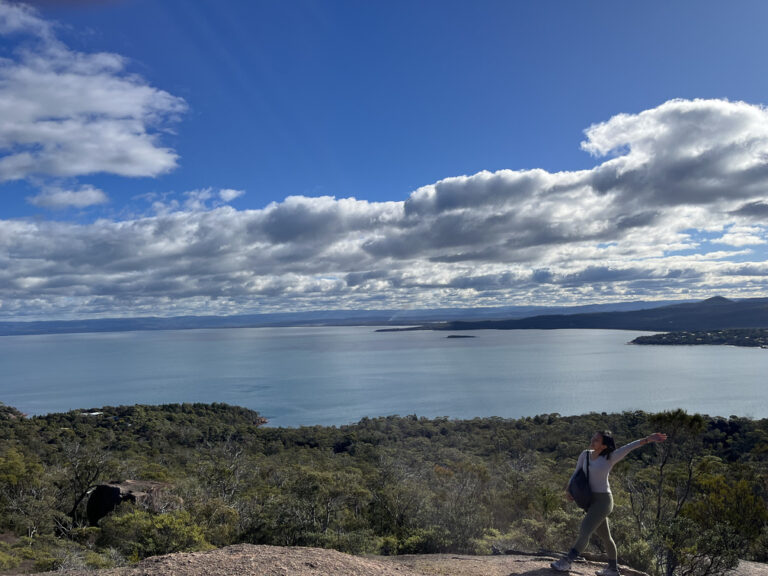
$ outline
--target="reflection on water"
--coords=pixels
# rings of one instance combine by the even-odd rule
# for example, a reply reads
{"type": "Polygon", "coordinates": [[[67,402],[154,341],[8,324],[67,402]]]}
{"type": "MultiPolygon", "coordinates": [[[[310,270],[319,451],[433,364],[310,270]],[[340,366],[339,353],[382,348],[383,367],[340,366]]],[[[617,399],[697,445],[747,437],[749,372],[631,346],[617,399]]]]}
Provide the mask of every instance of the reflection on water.
{"type": "Polygon", "coordinates": [[[762,377],[768,370],[768,350],[725,347],[673,347],[625,345],[639,333],[622,331],[557,330],[551,331],[476,331],[472,339],[449,339],[441,332],[376,333],[371,327],[327,327],[319,328],[265,328],[0,337],[0,363],[3,373],[0,401],[31,414],[134,403],[224,402],[256,409],[276,426],[337,425],[356,421],[363,417],[393,414],[463,418],[482,416],[516,417],[555,412],[566,414],[636,410],[657,411],[678,408],[714,415],[768,417],[768,402],[762,393],[762,377]]]}

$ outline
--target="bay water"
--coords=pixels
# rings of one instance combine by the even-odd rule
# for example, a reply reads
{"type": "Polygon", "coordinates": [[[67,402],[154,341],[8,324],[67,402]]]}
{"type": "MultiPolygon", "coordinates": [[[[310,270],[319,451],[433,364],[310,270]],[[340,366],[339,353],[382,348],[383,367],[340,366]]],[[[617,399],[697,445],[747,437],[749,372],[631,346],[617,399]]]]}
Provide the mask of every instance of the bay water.
{"type": "Polygon", "coordinates": [[[550,330],[471,331],[458,334],[474,338],[447,338],[447,332],[418,331],[381,333],[370,327],[302,327],[70,334],[0,337],[0,401],[30,415],[119,405],[194,402],[223,402],[255,409],[274,426],[341,425],[372,417],[394,414],[458,418],[497,416],[512,418],[555,412],[563,415],[631,410],[658,411],[680,408],[714,416],[768,417],[768,397],[764,388],[768,366],[768,350],[719,346],[640,346],[626,344],[641,332],[601,330],[550,330]]]}

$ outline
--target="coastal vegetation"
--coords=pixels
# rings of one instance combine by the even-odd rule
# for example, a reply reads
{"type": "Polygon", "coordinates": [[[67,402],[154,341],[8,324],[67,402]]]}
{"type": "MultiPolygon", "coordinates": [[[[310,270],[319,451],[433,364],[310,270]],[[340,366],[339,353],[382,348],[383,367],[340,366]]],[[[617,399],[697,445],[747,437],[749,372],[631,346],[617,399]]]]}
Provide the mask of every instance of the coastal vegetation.
{"type": "MultiPolygon", "coordinates": [[[[354,425],[333,427],[270,428],[256,412],[223,404],[185,404],[158,406],[124,406],[27,418],[11,407],[0,406],[0,571],[51,570],[63,567],[108,567],[158,554],[222,546],[239,542],[326,547],[353,553],[398,554],[444,552],[486,554],[496,551],[567,550],[583,514],[562,495],[578,455],[594,430],[610,428],[621,443],[661,429],[669,434],[669,442],[635,451],[616,467],[611,479],[616,505],[611,518],[622,562],[660,576],[705,576],[723,573],[740,558],[768,562],[768,420],[712,418],[678,411],[655,414],[632,412],[565,417],[553,414],[520,419],[484,418],[461,420],[390,416],[364,419],[354,425]],[[124,502],[94,525],[88,524],[87,501],[94,486],[131,480],[142,481],[157,487],[150,501],[124,502]]],[[[601,553],[600,542],[595,540],[590,552],[601,553]]]]}
{"type": "Polygon", "coordinates": [[[631,344],[648,345],[727,345],[747,347],[757,347],[768,348],[768,329],[756,329],[735,329],[704,331],[684,331],[664,333],[638,337],[632,340],[631,344]]]}

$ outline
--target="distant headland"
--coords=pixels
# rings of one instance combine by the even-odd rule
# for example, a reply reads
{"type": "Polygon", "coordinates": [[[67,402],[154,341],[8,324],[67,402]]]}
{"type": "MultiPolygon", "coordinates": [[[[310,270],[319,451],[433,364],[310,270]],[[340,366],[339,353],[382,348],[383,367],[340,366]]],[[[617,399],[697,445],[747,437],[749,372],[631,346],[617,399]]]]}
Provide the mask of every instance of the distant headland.
{"type": "Polygon", "coordinates": [[[426,324],[418,327],[382,329],[382,331],[417,330],[439,330],[452,331],[493,329],[498,330],[542,329],[603,329],[665,332],[705,332],[744,329],[768,329],[768,298],[733,300],[718,296],[700,302],[682,303],[625,311],[601,311],[589,313],[536,315],[531,317],[499,320],[460,321],[426,324]]]}
{"type": "Polygon", "coordinates": [[[318,326],[376,326],[377,331],[436,330],[444,331],[542,329],[605,329],[661,332],[704,331],[744,329],[768,329],[768,298],[758,298],[733,300],[718,296],[701,301],[642,301],[570,306],[512,306],[489,308],[455,308],[404,310],[332,310],[224,316],[147,317],[41,321],[0,321],[0,336],[168,330],[318,326]]]}
{"type": "Polygon", "coordinates": [[[728,345],[746,347],[758,347],[768,349],[768,329],[728,329],[724,330],[702,331],[680,331],[636,337],[630,344],[647,345],[728,345]]]}
{"type": "Polygon", "coordinates": [[[634,301],[626,302],[569,306],[518,306],[455,308],[358,310],[350,309],[320,310],[215,316],[137,317],[42,320],[16,320],[0,321],[0,336],[87,333],[201,329],[346,326],[399,327],[450,322],[459,320],[473,321],[524,318],[545,314],[578,314],[646,309],[681,302],[663,301],[634,301]]]}

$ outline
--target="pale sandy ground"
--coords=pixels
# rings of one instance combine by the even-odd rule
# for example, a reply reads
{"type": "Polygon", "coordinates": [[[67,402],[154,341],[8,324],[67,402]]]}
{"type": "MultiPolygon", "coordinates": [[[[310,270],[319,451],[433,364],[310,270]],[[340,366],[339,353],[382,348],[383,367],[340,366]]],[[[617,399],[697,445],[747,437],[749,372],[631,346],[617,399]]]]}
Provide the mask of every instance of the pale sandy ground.
{"type": "MultiPolygon", "coordinates": [[[[147,559],[135,566],[94,572],[57,572],[69,576],[158,576],[162,575],[185,576],[552,576],[558,574],[548,567],[554,557],[549,555],[504,555],[494,556],[424,555],[389,557],[357,557],[330,550],[311,548],[260,546],[242,544],[205,552],[166,555],[147,559]]],[[[768,576],[768,564],[742,562],[733,576],[768,576]]],[[[604,564],[591,562],[576,562],[571,572],[572,576],[592,576],[604,564]]],[[[641,573],[624,568],[622,572],[628,576],[640,576],[641,573]]]]}

